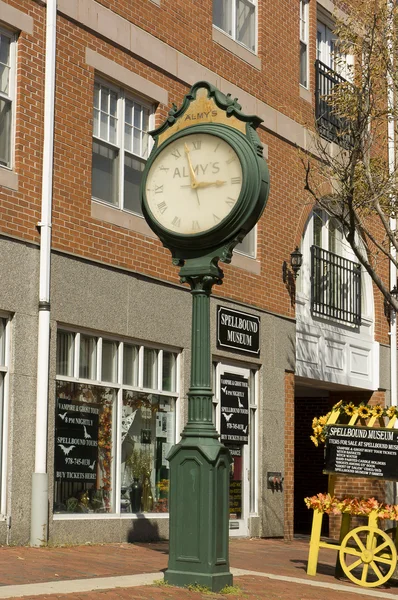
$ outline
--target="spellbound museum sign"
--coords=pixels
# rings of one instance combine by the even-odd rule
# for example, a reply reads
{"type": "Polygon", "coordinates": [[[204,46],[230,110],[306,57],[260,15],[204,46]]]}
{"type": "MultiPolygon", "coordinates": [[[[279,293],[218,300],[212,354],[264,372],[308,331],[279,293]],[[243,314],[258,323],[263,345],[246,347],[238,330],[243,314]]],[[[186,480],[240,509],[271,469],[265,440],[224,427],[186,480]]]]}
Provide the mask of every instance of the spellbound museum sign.
{"type": "Polygon", "coordinates": [[[324,472],[328,473],[345,474],[353,476],[371,477],[392,480],[398,480],[398,430],[379,428],[360,427],[345,425],[329,425],[327,431],[325,450],[325,467],[324,472]]]}
{"type": "Polygon", "coordinates": [[[217,308],[217,346],[224,349],[235,350],[259,357],[260,353],[260,317],[247,313],[219,306],[217,308]]]}

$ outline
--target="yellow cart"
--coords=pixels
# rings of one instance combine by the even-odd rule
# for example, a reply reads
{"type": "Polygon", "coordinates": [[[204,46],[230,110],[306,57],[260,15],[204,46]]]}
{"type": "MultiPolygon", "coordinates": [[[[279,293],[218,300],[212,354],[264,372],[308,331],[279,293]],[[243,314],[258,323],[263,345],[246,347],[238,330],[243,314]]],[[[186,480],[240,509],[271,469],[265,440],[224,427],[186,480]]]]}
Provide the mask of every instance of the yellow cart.
{"type": "MultiPolygon", "coordinates": [[[[397,565],[398,528],[385,531],[379,528],[380,515],[378,510],[371,510],[366,516],[368,520],[368,525],[351,529],[351,513],[342,512],[342,520],[339,539],[338,543],[321,541],[321,530],[324,511],[318,509],[314,509],[307,570],[307,574],[315,576],[317,571],[318,557],[320,548],[331,549],[338,552],[336,567],[336,577],[344,575],[353,582],[364,587],[374,587],[385,584],[392,576],[397,565]]],[[[372,417],[365,422],[354,414],[347,425],[354,426],[360,419],[361,425],[372,427],[377,419],[380,423],[380,426],[392,429],[396,420],[394,415],[385,426],[383,417],[372,417]]],[[[327,425],[338,424],[340,410],[335,408],[327,421],[327,425]]],[[[329,490],[330,498],[334,496],[335,475],[329,475],[329,490]]]]}

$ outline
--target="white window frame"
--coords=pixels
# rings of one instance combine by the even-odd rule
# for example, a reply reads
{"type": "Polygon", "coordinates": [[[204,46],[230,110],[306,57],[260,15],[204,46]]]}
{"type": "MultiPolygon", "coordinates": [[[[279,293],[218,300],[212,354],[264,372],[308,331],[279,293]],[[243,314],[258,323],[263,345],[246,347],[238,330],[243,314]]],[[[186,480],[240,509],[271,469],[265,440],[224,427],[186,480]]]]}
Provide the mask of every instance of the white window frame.
{"type": "Polygon", "coordinates": [[[124,161],[125,153],[137,157],[139,161],[146,161],[151,151],[153,144],[152,136],[148,136],[148,148],[146,157],[125,150],[125,101],[128,100],[138,103],[149,111],[149,116],[148,131],[155,128],[155,109],[154,105],[137,94],[132,93],[121,86],[118,86],[106,79],[96,76],[95,83],[103,86],[111,90],[117,94],[117,119],[116,144],[103,139],[99,136],[94,135],[94,118],[93,121],[93,128],[92,139],[108,146],[114,149],[118,152],[118,159],[119,163],[118,168],[117,187],[118,191],[115,203],[108,202],[100,198],[92,196],[92,200],[124,211],[137,216],[143,217],[142,213],[133,211],[124,207],[124,161]]]}
{"type": "Polygon", "coordinates": [[[232,39],[238,44],[255,54],[257,53],[258,37],[258,4],[257,0],[239,0],[250,6],[254,8],[254,48],[248,46],[239,40],[237,38],[236,8],[238,0],[228,0],[230,7],[230,15],[231,31],[227,31],[223,29],[218,26],[213,22],[213,26],[227,35],[232,39]]]}
{"type": "Polygon", "coordinates": [[[0,519],[6,520],[7,516],[7,482],[8,472],[7,468],[8,462],[8,431],[9,409],[9,384],[10,344],[10,334],[11,324],[8,316],[0,312],[0,318],[5,322],[4,335],[4,341],[0,339],[0,343],[4,343],[4,354],[3,361],[0,362],[0,371],[3,377],[3,385],[0,384],[0,423],[1,427],[0,450],[1,477],[0,490],[1,495],[0,502],[0,519]]]}
{"type": "MultiPolygon", "coordinates": [[[[57,331],[57,341],[59,333],[70,333],[74,335],[74,351],[73,376],[61,375],[56,374],[55,381],[86,383],[90,385],[116,389],[116,398],[114,408],[116,425],[114,443],[114,450],[112,470],[113,486],[112,493],[113,513],[91,513],[83,514],[73,513],[69,514],[61,513],[53,513],[54,520],[136,519],[143,517],[133,513],[121,513],[120,493],[121,485],[121,418],[123,403],[123,390],[151,393],[160,396],[173,397],[175,402],[175,444],[180,437],[182,424],[180,417],[180,372],[181,350],[177,348],[172,348],[131,339],[117,337],[82,329],[77,330],[68,326],[59,325],[57,331]],[[80,366],[79,362],[80,342],[81,335],[93,337],[97,340],[96,367],[96,379],[88,379],[79,377],[80,366]],[[115,382],[101,381],[102,359],[102,341],[114,341],[117,345],[117,373],[115,382]],[[138,381],[136,386],[123,384],[123,352],[124,344],[138,346],[138,381]],[[158,352],[157,377],[158,388],[143,388],[143,372],[144,366],[143,357],[145,348],[153,349],[158,352]],[[175,373],[175,391],[162,390],[163,356],[164,351],[176,354],[175,373]]],[[[158,519],[169,518],[169,513],[155,513],[145,513],[144,517],[158,519]]]]}
{"type": "Polygon", "coordinates": [[[4,164],[0,163],[0,168],[11,170],[13,169],[14,162],[15,134],[15,119],[16,79],[16,44],[17,38],[14,32],[6,28],[0,26],[0,34],[10,38],[10,62],[9,85],[9,94],[6,94],[0,91],[0,98],[10,102],[11,106],[11,121],[9,146],[9,164],[4,164]]]}
{"type": "Polygon", "coordinates": [[[300,0],[300,25],[299,29],[300,49],[300,72],[299,76],[300,80],[299,82],[305,89],[309,89],[309,49],[308,45],[309,41],[309,0],[300,0]],[[301,50],[302,46],[304,48],[305,62],[305,83],[301,79],[302,68],[301,65],[301,50]]]}

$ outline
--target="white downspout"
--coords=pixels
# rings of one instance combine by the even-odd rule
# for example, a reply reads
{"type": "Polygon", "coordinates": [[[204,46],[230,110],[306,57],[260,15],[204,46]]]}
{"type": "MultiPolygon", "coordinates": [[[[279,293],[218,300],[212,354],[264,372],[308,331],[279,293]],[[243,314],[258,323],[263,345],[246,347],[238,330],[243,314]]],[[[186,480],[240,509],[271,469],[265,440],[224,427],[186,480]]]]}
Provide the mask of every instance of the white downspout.
{"type": "Polygon", "coordinates": [[[47,543],[48,535],[48,518],[49,510],[47,460],[48,393],[49,383],[50,318],[50,282],[52,207],[54,118],[55,86],[56,38],[56,26],[57,0],[47,0],[46,13],[45,84],[44,107],[44,130],[43,153],[41,221],[38,225],[40,229],[40,262],[38,340],[37,379],[35,447],[35,469],[32,475],[31,528],[30,542],[31,546],[39,546],[47,543]]]}

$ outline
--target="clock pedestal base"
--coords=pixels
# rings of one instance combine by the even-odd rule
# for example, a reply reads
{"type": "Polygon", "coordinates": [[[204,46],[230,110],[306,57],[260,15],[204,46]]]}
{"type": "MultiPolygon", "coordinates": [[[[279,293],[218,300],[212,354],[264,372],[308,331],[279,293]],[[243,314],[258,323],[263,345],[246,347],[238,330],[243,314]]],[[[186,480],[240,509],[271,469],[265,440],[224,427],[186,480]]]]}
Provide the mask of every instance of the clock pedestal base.
{"type": "Polygon", "coordinates": [[[229,512],[228,497],[230,462],[229,451],[214,438],[202,439],[187,437],[173,449],[170,458],[170,549],[168,569],[165,573],[165,581],[170,584],[182,587],[195,583],[207,587],[214,592],[218,592],[226,586],[231,586],[233,581],[229,568],[228,546],[229,542],[229,512]]]}

